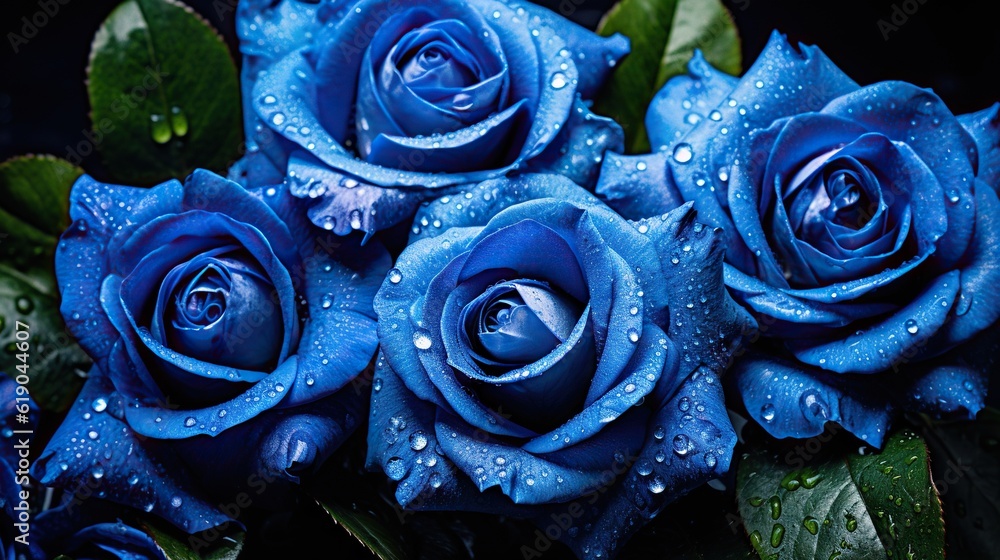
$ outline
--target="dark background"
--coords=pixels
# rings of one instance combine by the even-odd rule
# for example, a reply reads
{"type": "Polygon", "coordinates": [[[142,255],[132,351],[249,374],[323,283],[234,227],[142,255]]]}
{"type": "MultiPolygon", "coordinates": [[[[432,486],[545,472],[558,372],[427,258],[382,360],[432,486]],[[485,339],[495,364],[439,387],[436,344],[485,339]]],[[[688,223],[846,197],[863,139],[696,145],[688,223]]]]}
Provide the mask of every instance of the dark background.
{"type": "MultiPolygon", "coordinates": [[[[979,2],[947,0],[843,0],[832,2],[793,0],[724,0],[736,19],[742,39],[745,65],[753,61],[766,43],[772,28],[788,34],[791,41],[817,45],[850,76],[861,84],[890,79],[903,80],[934,89],[957,114],[984,108],[1000,99],[1000,34],[992,11],[979,2]],[[878,23],[880,19],[892,23],[893,6],[916,11],[885,39],[878,23]]],[[[68,147],[84,139],[83,132],[90,127],[84,81],[90,42],[101,22],[121,0],[67,0],[27,44],[21,44],[17,55],[13,52],[8,33],[21,33],[22,19],[40,11],[39,0],[0,0],[0,160],[23,153],[50,153],[64,157],[68,147]]],[[[223,33],[233,53],[237,53],[232,10],[228,9],[236,0],[185,0],[223,33]]],[[[612,0],[584,0],[573,17],[585,25],[594,26],[612,0]]],[[[556,9],[562,1],[568,6],[580,0],[539,0],[556,9]]],[[[99,165],[92,155],[85,168],[99,165]]]]}

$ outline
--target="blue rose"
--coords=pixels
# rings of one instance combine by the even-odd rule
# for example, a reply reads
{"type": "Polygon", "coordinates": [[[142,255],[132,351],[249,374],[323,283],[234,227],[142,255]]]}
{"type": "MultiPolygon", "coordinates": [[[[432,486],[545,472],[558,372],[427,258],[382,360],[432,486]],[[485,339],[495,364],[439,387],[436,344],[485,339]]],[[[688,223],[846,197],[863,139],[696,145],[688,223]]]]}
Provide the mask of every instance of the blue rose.
{"type": "Polygon", "coordinates": [[[639,222],[627,222],[563,176],[524,175],[517,178],[490,180],[429,204],[416,217],[441,225],[414,235],[376,296],[381,351],[374,376],[368,439],[368,465],[398,482],[395,499],[405,508],[485,511],[533,518],[543,532],[537,547],[546,548],[556,538],[566,541],[582,558],[607,556],[672,499],[727,470],[736,438],[726,413],[718,378],[752,319],[727,296],[721,277],[722,244],[718,233],[695,222],[691,207],[639,222]],[[570,519],[547,533],[548,525],[570,519]]]}
{"type": "Polygon", "coordinates": [[[868,443],[880,446],[894,409],[973,416],[983,405],[988,367],[989,328],[1000,315],[996,286],[1000,283],[1000,208],[995,190],[1000,184],[1000,106],[957,118],[933,92],[898,81],[859,87],[815,47],[792,47],[777,33],[755,63],[740,80],[718,72],[696,55],[687,75],[670,81],[653,101],[646,122],[656,154],[606,162],[601,194],[629,215],[659,212],[684,200],[694,201],[704,221],[727,231],[726,282],[735,299],[754,312],[768,343],[738,362],[733,379],[749,414],[775,437],[807,437],[821,433],[827,421],[837,422],[868,443]],[[960,352],[945,352],[967,342],[960,352]],[[650,171],[636,174],[637,164],[650,171]]]}
{"type": "Polygon", "coordinates": [[[245,59],[242,77],[248,154],[230,173],[235,179],[249,186],[277,182],[288,176],[294,195],[315,200],[308,213],[316,225],[343,235],[357,229],[371,233],[410,218],[421,200],[441,195],[439,190],[501,176],[513,170],[562,173],[583,186],[595,182],[604,150],[622,150],[624,133],[614,121],[592,114],[583,100],[592,98],[630,46],[621,35],[603,38],[527,1],[518,7],[499,0],[381,0],[301,2],[285,0],[278,2],[243,1],[238,8],[237,26],[245,59]]]}
{"type": "Polygon", "coordinates": [[[72,224],[59,241],[55,264],[66,326],[95,362],[80,396],[32,469],[42,484],[83,488],[115,502],[152,512],[191,532],[225,523],[234,512],[221,512],[207,502],[212,495],[231,496],[249,486],[256,497],[261,486],[291,481],[317,467],[356,426],[367,402],[366,392],[350,385],[374,357],[377,341],[372,299],[391,261],[379,242],[360,249],[360,236],[340,237],[316,229],[304,217],[300,203],[279,185],[249,191],[212,173],[198,169],[184,184],[172,180],[149,190],[102,184],[86,175],[77,181],[70,194],[72,224]]]}
{"type": "Polygon", "coordinates": [[[96,498],[84,502],[67,495],[67,502],[41,513],[34,524],[34,540],[37,544],[35,554],[28,557],[40,560],[44,558],[69,557],[78,560],[113,558],[131,560],[168,560],[168,556],[147,532],[135,526],[134,511],[96,498]]]}

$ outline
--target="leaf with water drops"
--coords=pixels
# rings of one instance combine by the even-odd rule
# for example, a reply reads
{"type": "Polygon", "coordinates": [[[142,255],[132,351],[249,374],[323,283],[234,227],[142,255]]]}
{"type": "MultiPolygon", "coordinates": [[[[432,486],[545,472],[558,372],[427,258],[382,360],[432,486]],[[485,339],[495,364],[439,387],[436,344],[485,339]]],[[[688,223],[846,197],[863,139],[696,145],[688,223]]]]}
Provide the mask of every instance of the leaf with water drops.
{"type": "Polygon", "coordinates": [[[596,101],[595,113],[611,116],[621,124],[626,134],[626,149],[630,154],[648,151],[650,146],[644,125],[646,111],[652,98],[668,79],[684,73],[686,63],[692,57],[695,48],[701,49],[709,62],[718,69],[735,74],[742,70],[740,45],[735,25],[728,12],[719,0],[621,0],[605,17],[598,29],[599,34],[607,36],[618,31],[631,39],[631,53],[622,63],[596,101]]]}
{"type": "Polygon", "coordinates": [[[188,535],[152,516],[148,516],[141,524],[142,529],[151,537],[164,554],[167,560],[236,560],[243,548],[244,542],[244,534],[237,531],[212,531],[188,535]]]}
{"type": "Polygon", "coordinates": [[[353,536],[381,560],[403,560],[407,558],[404,545],[398,534],[391,531],[377,518],[367,512],[353,509],[334,503],[323,503],[319,503],[333,519],[336,523],[353,536]]]}
{"type": "Polygon", "coordinates": [[[848,558],[943,558],[944,528],[936,492],[930,481],[927,450],[922,439],[909,430],[901,430],[888,438],[883,451],[875,452],[868,448],[848,452],[831,430],[808,440],[792,440],[778,450],[758,450],[744,457],[737,472],[737,495],[739,510],[752,544],[762,559],[781,558],[826,558],[844,560],[848,558]]]}
{"type": "Polygon", "coordinates": [[[93,133],[77,147],[77,152],[99,150],[110,172],[118,182],[149,185],[171,178],[182,179],[197,167],[223,172],[237,156],[241,138],[239,89],[235,65],[225,44],[217,32],[187,6],[176,0],[126,0],[115,9],[102,25],[93,41],[87,86],[91,104],[93,133]]]}
{"type": "Polygon", "coordinates": [[[974,421],[944,422],[932,422],[925,417],[922,423],[922,434],[926,438],[932,459],[932,475],[942,503],[947,527],[947,551],[950,558],[1000,558],[1000,501],[1000,411],[993,408],[982,409],[974,421]]]}
{"type": "Polygon", "coordinates": [[[15,375],[17,366],[23,366],[29,376],[31,395],[43,410],[59,412],[67,408],[82,384],[82,378],[74,371],[88,368],[89,359],[66,330],[60,313],[55,284],[50,272],[28,276],[0,262],[0,370],[15,375]],[[28,339],[18,338],[17,332],[28,332],[28,339]],[[27,342],[26,346],[18,347],[19,342],[27,342]]]}
{"type": "Polygon", "coordinates": [[[0,164],[0,197],[4,202],[0,212],[0,259],[23,271],[32,265],[40,265],[50,270],[52,257],[58,236],[69,223],[68,210],[68,195],[73,182],[83,173],[81,169],[64,160],[49,156],[30,155],[13,158],[0,164]]]}

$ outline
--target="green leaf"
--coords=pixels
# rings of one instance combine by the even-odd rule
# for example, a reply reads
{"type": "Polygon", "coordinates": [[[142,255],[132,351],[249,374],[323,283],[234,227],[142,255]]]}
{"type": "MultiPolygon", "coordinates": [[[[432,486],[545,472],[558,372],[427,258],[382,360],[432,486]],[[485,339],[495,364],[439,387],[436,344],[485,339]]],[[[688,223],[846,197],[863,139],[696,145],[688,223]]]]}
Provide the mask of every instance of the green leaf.
{"type": "Polygon", "coordinates": [[[223,172],[237,156],[241,140],[240,101],[236,67],[223,40],[211,26],[187,6],[175,0],[127,0],[116,8],[104,22],[94,38],[88,72],[88,89],[92,110],[93,135],[89,142],[98,147],[109,170],[118,182],[149,186],[171,178],[183,179],[197,167],[223,172]]]}
{"type": "Polygon", "coordinates": [[[626,151],[633,153],[647,152],[650,148],[644,125],[646,111],[653,97],[671,77],[684,73],[696,47],[702,50],[708,62],[720,70],[736,75],[742,70],[739,38],[733,20],[719,0],[620,0],[599,24],[598,32],[605,37],[617,32],[631,39],[631,53],[620,65],[595,103],[595,112],[612,117],[622,125],[626,135],[626,151]]]}
{"type": "Polygon", "coordinates": [[[0,216],[0,259],[20,269],[26,269],[30,266],[42,266],[50,269],[55,246],[59,235],[69,224],[68,207],[68,194],[73,183],[83,173],[81,169],[63,160],[47,155],[30,155],[13,158],[0,164],[0,200],[4,201],[0,216]]]}
{"type": "Polygon", "coordinates": [[[944,558],[945,537],[941,506],[936,489],[931,482],[930,459],[925,441],[910,430],[901,430],[890,437],[883,452],[879,454],[851,455],[847,457],[847,464],[855,484],[860,487],[869,511],[875,513],[873,520],[882,542],[895,558],[944,558]]]}
{"type": "Polygon", "coordinates": [[[28,386],[31,395],[43,410],[60,412],[70,407],[84,380],[77,372],[89,368],[89,358],[79,347],[65,328],[60,312],[54,280],[50,272],[43,270],[34,271],[30,276],[0,262],[0,370],[12,376],[26,370],[30,380],[28,386]],[[17,342],[28,341],[28,351],[22,352],[17,346],[17,342]],[[28,332],[28,339],[18,338],[18,331],[28,332]]]}
{"type": "Polygon", "coordinates": [[[328,503],[319,502],[337,524],[342,527],[366,547],[381,560],[405,560],[407,556],[404,546],[397,534],[391,531],[374,516],[370,515],[366,512],[353,510],[332,502],[328,503]]]}
{"type": "Polygon", "coordinates": [[[52,269],[54,252],[58,237],[69,223],[68,207],[70,188],[83,171],[67,162],[51,156],[22,156],[0,163],[0,199],[4,200],[4,208],[0,210],[0,229],[6,234],[0,241],[0,369],[9,375],[28,374],[30,394],[44,411],[60,412],[68,408],[82,384],[82,377],[75,372],[89,367],[89,359],[66,330],[59,309],[59,300],[52,269]],[[27,352],[17,348],[17,342],[28,341],[27,352]],[[27,340],[17,338],[18,330],[27,333],[27,340]]]}
{"type": "Polygon", "coordinates": [[[168,560],[236,560],[243,548],[244,540],[244,534],[237,531],[229,531],[214,529],[190,535],[186,534],[156,518],[148,517],[140,524],[143,531],[147,533],[160,548],[168,560]]]}
{"type": "Polygon", "coordinates": [[[1000,494],[1000,411],[988,407],[980,411],[975,421],[946,422],[934,423],[925,418],[923,432],[931,452],[933,476],[942,501],[947,528],[949,558],[1000,558],[1000,494]]]}
{"type": "MultiPolygon", "coordinates": [[[[944,530],[939,501],[930,480],[929,459],[923,440],[907,429],[890,436],[882,452],[862,455],[842,452],[821,459],[816,452],[782,454],[761,450],[746,456],[739,466],[737,477],[738,506],[752,544],[762,559],[783,558],[879,559],[892,558],[943,558],[944,530]]],[[[811,448],[800,444],[798,451],[811,448]]]]}

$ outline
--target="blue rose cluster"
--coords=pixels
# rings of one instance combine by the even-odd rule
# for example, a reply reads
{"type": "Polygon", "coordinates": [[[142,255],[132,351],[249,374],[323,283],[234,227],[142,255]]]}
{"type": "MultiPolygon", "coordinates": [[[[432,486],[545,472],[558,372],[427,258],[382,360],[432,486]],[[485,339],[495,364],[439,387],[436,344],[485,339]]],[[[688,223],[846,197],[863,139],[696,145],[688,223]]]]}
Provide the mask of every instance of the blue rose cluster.
{"type": "Polygon", "coordinates": [[[95,362],[80,395],[32,468],[38,482],[67,489],[65,503],[38,520],[47,533],[32,555],[81,554],[98,549],[132,557],[163,557],[144,532],[120,522],[121,511],[148,511],[189,534],[240,523],[240,510],[218,506],[236,493],[267,486],[282,489],[315,472],[359,425],[367,425],[367,468],[385,475],[403,509],[485,512],[530,519],[540,528],[529,558],[561,540],[581,558],[612,558],[627,539],[677,497],[729,471],[737,438],[726,407],[743,410],[775,438],[816,436],[832,421],[879,447],[896,411],[973,415],[983,406],[1000,285],[1000,106],[956,118],[934,93],[899,81],[857,86],[816,48],[790,45],[777,33],[742,79],[719,73],[696,53],[686,75],[671,79],[652,101],[646,121],[654,153],[624,156],[622,127],[588,108],[630,46],[623,36],[601,37],[537,6],[496,0],[241,0],[238,11],[247,153],[224,178],[205,170],[149,189],[107,184],[84,175],[71,190],[71,224],[57,246],[56,271],[67,328],[95,362]],[[81,509],[73,499],[82,489],[101,498],[81,509]]]}

